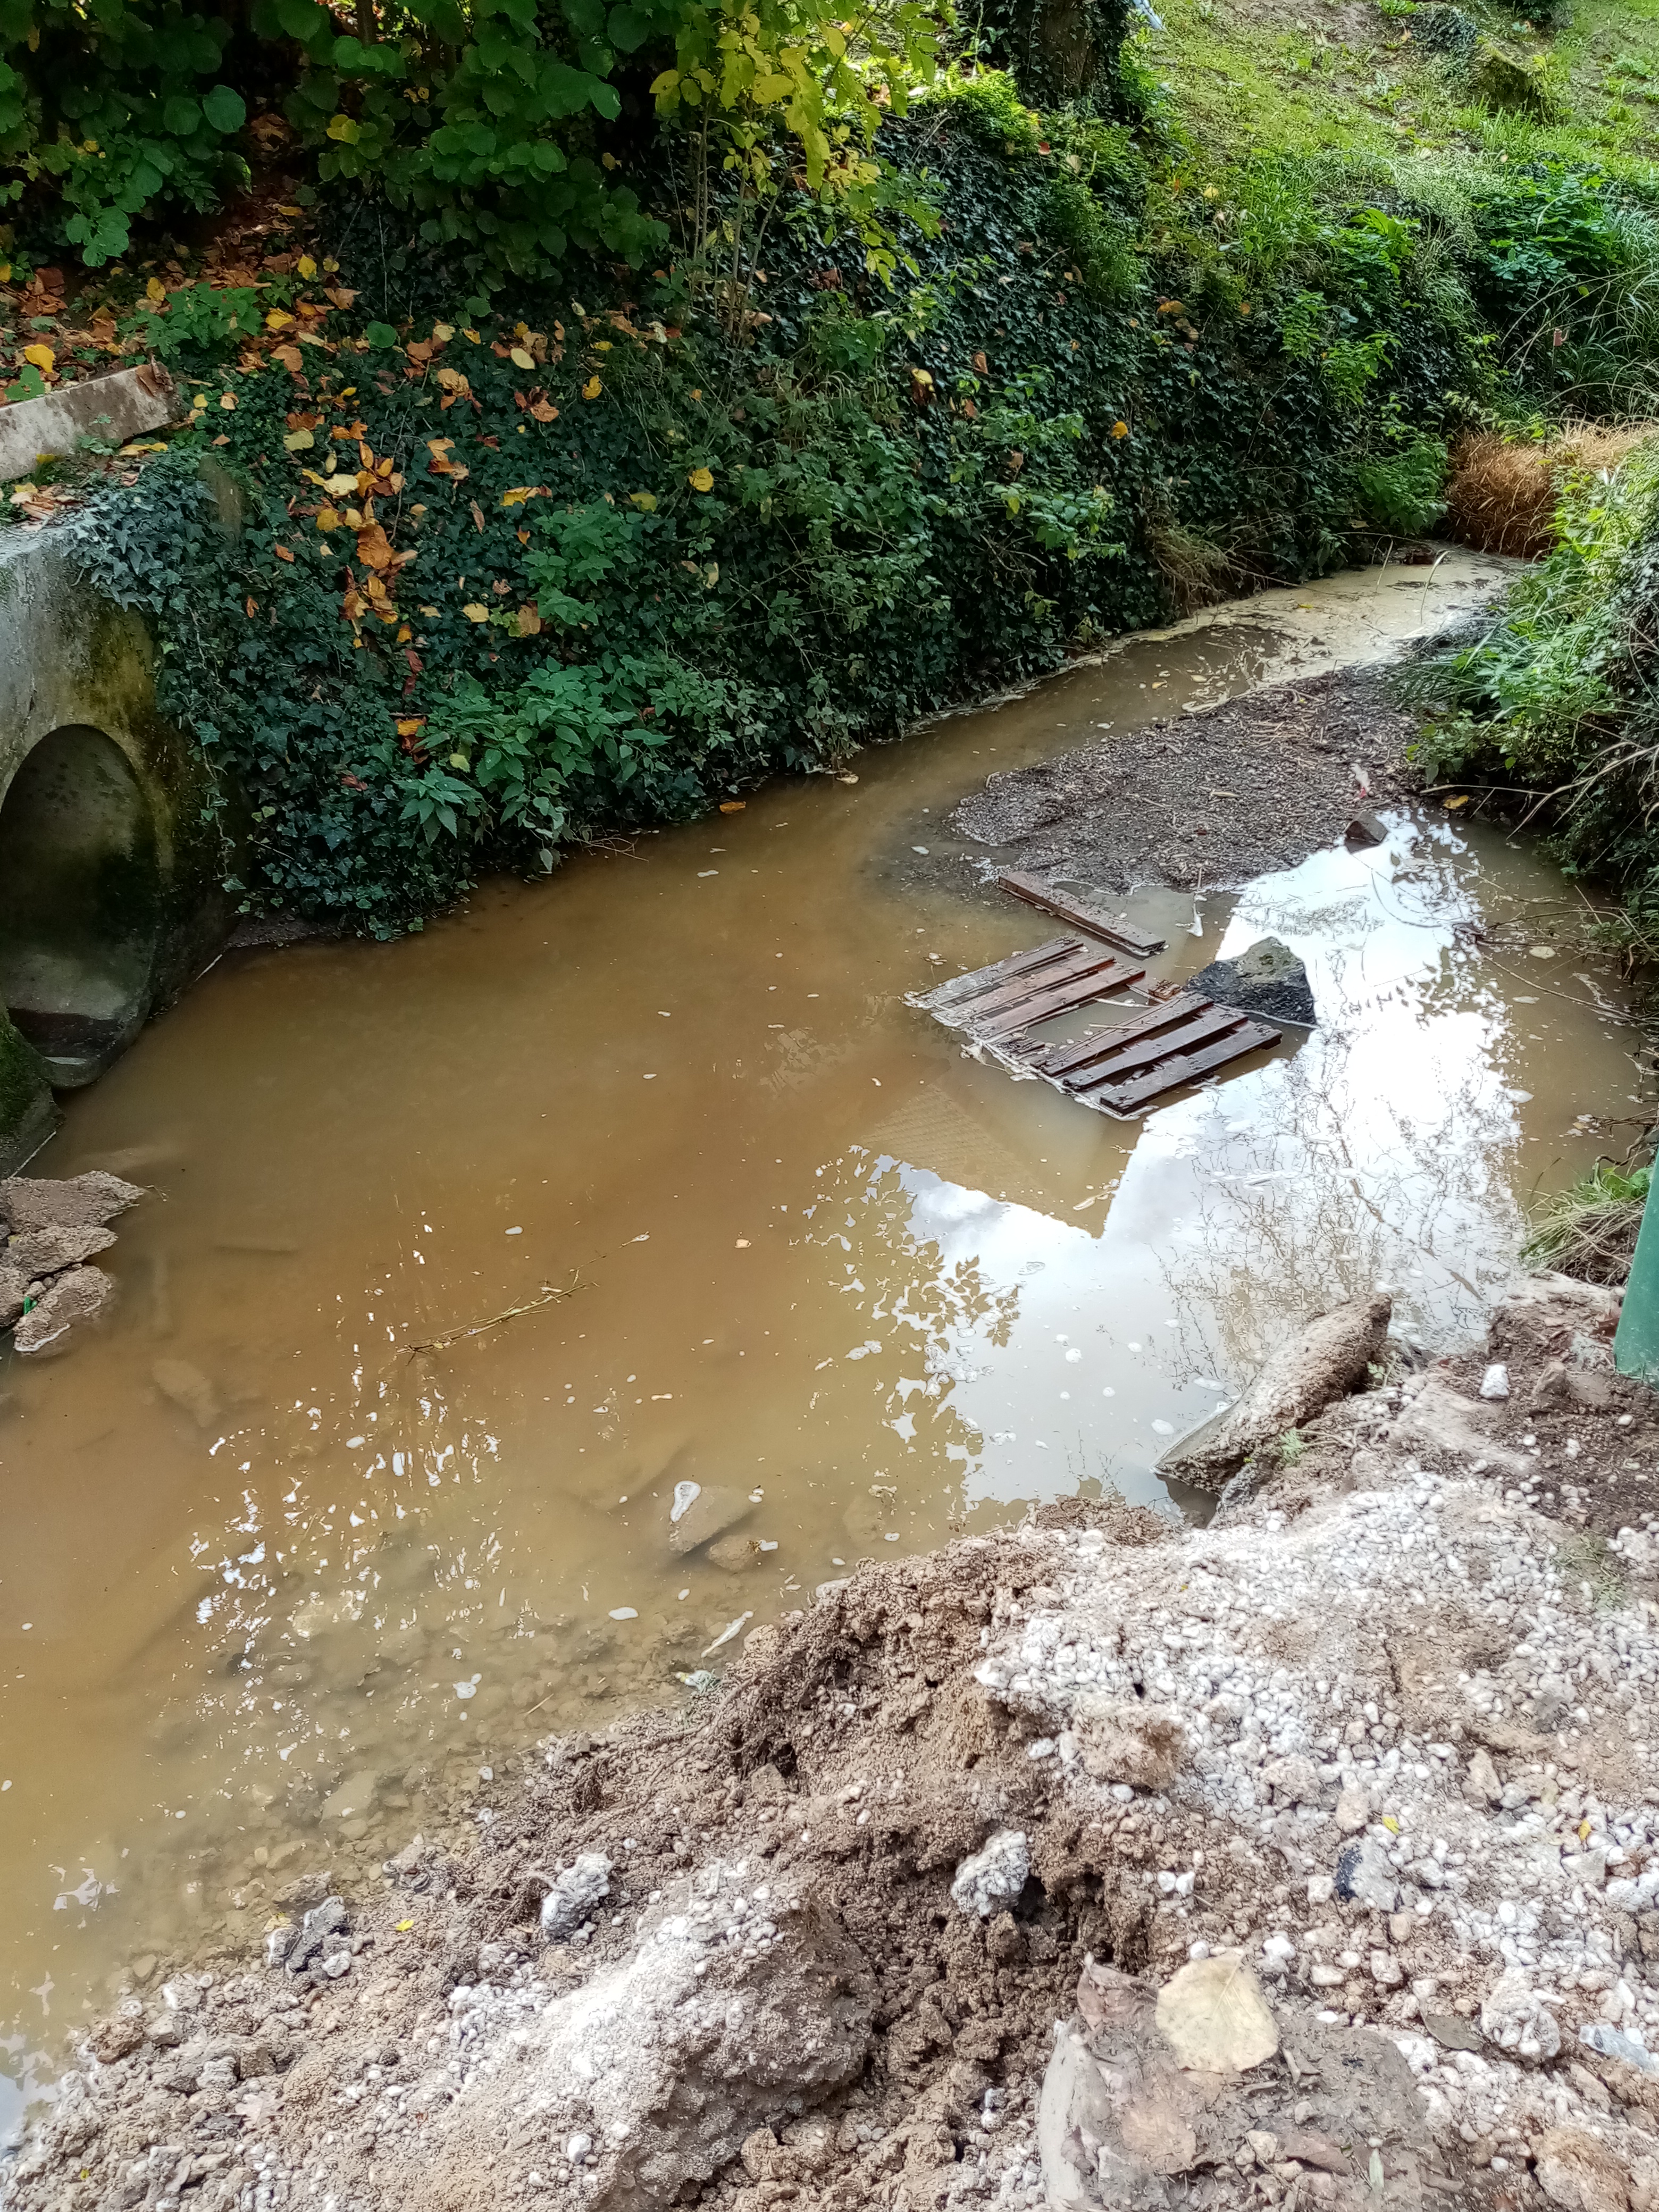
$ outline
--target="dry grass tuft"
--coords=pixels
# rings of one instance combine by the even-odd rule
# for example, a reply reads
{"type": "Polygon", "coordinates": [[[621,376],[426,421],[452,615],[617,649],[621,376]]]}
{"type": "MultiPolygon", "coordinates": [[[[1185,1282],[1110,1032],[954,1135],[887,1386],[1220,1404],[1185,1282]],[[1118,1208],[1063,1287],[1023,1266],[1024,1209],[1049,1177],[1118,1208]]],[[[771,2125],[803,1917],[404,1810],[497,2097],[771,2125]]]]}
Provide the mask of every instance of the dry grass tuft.
{"type": "Polygon", "coordinates": [[[1571,472],[1611,470],[1659,428],[1659,424],[1638,423],[1614,428],[1593,424],[1572,426],[1542,443],[1516,444],[1491,434],[1475,434],[1463,440],[1452,453],[1444,534],[1480,550],[1526,559],[1544,558],[1556,542],[1555,515],[1562,478],[1571,472]]]}
{"type": "Polygon", "coordinates": [[[1225,550],[1165,514],[1149,514],[1146,526],[1146,544],[1180,612],[1186,615],[1218,601],[1237,588],[1243,577],[1225,550]]]}

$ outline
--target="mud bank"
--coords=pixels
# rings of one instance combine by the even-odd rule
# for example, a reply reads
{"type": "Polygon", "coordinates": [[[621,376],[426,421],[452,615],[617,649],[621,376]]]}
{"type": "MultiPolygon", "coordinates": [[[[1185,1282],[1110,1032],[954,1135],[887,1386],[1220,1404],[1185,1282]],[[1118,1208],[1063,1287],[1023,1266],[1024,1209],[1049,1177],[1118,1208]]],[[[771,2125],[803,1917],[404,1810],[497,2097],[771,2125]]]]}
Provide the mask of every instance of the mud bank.
{"type": "Polygon", "coordinates": [[[859,1571],[746,1643],[696,1709],[547,1744],[483,1792],[472,1847],[444,1854],[412,1838],[369,1891],[312,1873],[282,1894],[264,1952],[161,1966],[79,2043],[52,2117],[23,2146],[6,2197],[17,2212],[149,2205],[212,2208],[704,2205],[912,2212],[957,2204],[1560,2204],[1573,2212],[1645,2212],[1658,2201],[1659,1895],[1659,1402],[1609,1370],[1616,1294],[1540,1277],[1496,1309],[1490,1344],[1333,1407],[1269,1469],[1255,1462],[1201,1533],[1126,1506],[1050,1505],[1015,1530],[859,1571]],[[1263,1990],[1276,2052],[1238,2075],[1176,2069],[1154,1995],[1194,1960],[1237,1954],[1263,1990]],[[1092,2052],[1100,2081],[1091,2131],[1038,2123],[1042,2082],[1053,2057],[1071,2075],[1092,2052]],[[1160,2063],[1193,2111],[1151,2130],[1142,2090],[1160,2063]],[[1109,2061],[1114,2022],[1139,2021],[1131,2066],[1109,2061]]]}
{"type": "Polygon", "coordinates": [[[1291,866],[1343,834],[1358,813],[1404,799],[1414,781],[1407,752],[1418,731],[1415,720],[1389,699],[1383,670],[1339,669],[1277,684],[1234,700],[1194,707],[1054,759],[996,775],[956,809],[952,826],[1009,866],[1089,882],[1121,895],[1152,882],[1182,890],[1237,882],[1291,866]]]}

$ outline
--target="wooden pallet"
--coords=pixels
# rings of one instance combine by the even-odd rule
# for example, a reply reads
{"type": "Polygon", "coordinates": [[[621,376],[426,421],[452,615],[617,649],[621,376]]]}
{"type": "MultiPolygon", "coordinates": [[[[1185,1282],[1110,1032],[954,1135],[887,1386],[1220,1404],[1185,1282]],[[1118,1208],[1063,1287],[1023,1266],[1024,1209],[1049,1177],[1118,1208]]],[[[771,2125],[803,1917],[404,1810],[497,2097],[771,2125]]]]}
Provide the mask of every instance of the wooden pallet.
{"type": "Polygon", "coordinates": [[[1077,936],[1059,939],[949,981],[911,1000],[949,1027],[965,1031],[978,1043],[1017,1050],[1029,1029],[1117,994],[1145,978],[1145,969],[1124,966],[1116,954],[1077,936]]]}
{"type": "Polygon", "coordinates": [[[1097,945],[1074,937],[1059,939],[950,981],[908,1000],[1016,1073],[1039,1076],[1080,1103],[1124,1119],[1136,1117],[1161,1097],[1259,1048],[1280,1042],[1279,1029],[1188,991],[1146,1007],[1129,1020],[1085,1039],[1048,1043],[1031,1033],[1062,1015],[1111,997],[1145,979],[1145,969],[1127,967],[1097,945]]]}
{"type": "Polygon", "coordinates": [[[1082,1103],[1127,1118],[1139,1115],[1159,1097],[1254,1051],[1279,1042],[1281,1031],[1243,1012],[1188,993],[1150,1007],[1136,1018],[1085,1041],[1066,1041],[1027,1065],[1082,1103]]]}

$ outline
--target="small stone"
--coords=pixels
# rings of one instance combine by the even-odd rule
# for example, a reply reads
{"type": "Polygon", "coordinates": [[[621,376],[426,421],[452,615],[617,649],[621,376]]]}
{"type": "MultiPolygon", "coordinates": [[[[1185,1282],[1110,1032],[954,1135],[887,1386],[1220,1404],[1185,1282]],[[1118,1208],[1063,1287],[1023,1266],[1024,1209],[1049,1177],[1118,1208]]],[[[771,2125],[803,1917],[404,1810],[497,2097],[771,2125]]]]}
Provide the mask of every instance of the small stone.
{"type": "Polygon", "coordinates": [[[1351,1836],[1358,1834],[1366,1827],[1370,1819],[1370,1803],[1367,1793],[1357,1785],[1346,1784],[1340,1791],[1334,1812],[1335,1824],[1341,1833],[1351,1836]]]}
{"type": "Polygon", "coordinates": [[[1609,1412],[1616,1402],[1614,1385],[1606,1374],[1569,1370],[1566,1375],[1566,1392],[1568,1399],[1580,1409],[1598,1413],[1609,1412]]]}
{"type": "Polygon", "coordinates": [[[1461,2014],[1425,2008],[1421,2014],[1422,2026],[1442,2048],[1455,2051],[1476,2051],[1482,2048],[1485,2039],[1474,2023],[1461,2014]]]}
{"type": "Polygon", "coordinates": [[[1348,1843],[1339,1856],[1334,1887],[1337,1897],[1390,1914],[1400,1906],[1399,1884],[1387,1855],[1375,1840],[1368,1838],[1348,1843]]]}
{"type": "Polygon", "coordinates": [[[1618,2059],[1649,2075],[1659,2075],[1659,2057],[1648,2051],[1644,2046],[1606,2021],[1595,2021],[1579,2027],[1578,2040],[1604,2057],[1618,2059]]]}
{"type": "Polygon", "coordinates": [[[1537,1996],[1523,1972],[1512,1967],[1501,1975],[1482,2004],[1480,2024],[1485,2035],[1502,2050],[1523,2061],[1539,2064],[1554,2057],[1560,2049],[1560,2032],[1553,2014],[1537,1996]]]}
{"type": "Polygon", "coordinates": [[[540,1919],[544,1936],[550,1942],[563,1941],[586,1923],[609,1891],[612,1861],[599,1852],[580,1853],[570,1866],[554,1879],[543,1900],[540,1919]]]}
{"type": "Polygon", "coordinates": [[[300,1933],[296,1924],[286,1922],[267,1930],[262,1942],[265,1965],[273,1969],[279,1967],[284,1963],[300,1933]]]}
{"type": "Polygon", "coordinates": [[[1269,1762],[1261,1771],[1261,1778],[1277,1803],[1317,1808],[1325,1796],[1316,1763],[1308,1756],[1297,1754],[1269,1762]]]}
{"type": "Polygon", "coordinates": [[[93,2030],[88,2039],[92,2054],[100,2064],[113,2064],[128,2056],[140,2045],[145,2038],[142,2011],[131,2014],[123,2014],[99,2023],[93,2030]]]}
{"type": "Polygon", "coordinates": [[[1489,1751],[1481,1746],[1472,1755],[1467,1770],[1465,1795],[1479,1804],[1497,1805],[1501,1800],[1502,1784],[1489,1751]]]}
{"type": "Polygon", "coordinates": [[[1565,1854],[1562,1860],[1563,1869],[1571,1880],[1589,1887],[1600,1888],[1605,1885],[1607,1878],[1607,1859],[1604,1852],[1597,1850],[1565,1854]]]}
{"type": "Polygon", "coordinates": [[[1404,1946],[1415,1932],[1415,1916],[1409,1911],[1401,1911],[1389,1916],[1389,1940],[1396,1946],[1404,1946]]]}
{"type": "Polygon", "coordinates": [[[1400,1963],[1390,1951],[1377,1947],[1370,1951],[1370,1967],[1373,1979],[1380,1985],[1391,1988],[1397,1987],[1403,1982],[1404,1975],[1400,1963]]]}
{"type": "Polygon", "coordinates": [[[568,2137],[566,2146],[566,2156],[571,2166],[580,2166],[588,2159],[593,2148],[592,2137],[585,2132],[576,2131],[568,2137]]]}
{"type": "Polygon", "coordinates": [[[1480,1388],[1480,1395],[1484,1400],[1494,1401],[1507,1400],[1511,1394],[1507,1366],[1503,1363],[1492,1363],[1486,1368],[1480,1388]]]}
{"type": "Polygon", "coordinates": [[[709,1561],[728,1572],[742,1572],[758,1564],[763,1555],[760,1543],[756,1540],[734,1532],[723,1536],[708,1546],[706,1555],[709,1561]]]}
{"type": "Polygon", "coordinates": [[[1334,1883],[1333,1876],[1327,1875],[1318,1875],[1309,1878],[1306,1887],[1307,1899],[1310,1905],[1321,1905],[1330,1901],[1334,1893],[1334,1883]]]}
{"type": "Polygon", "coordinates": [[[1344,842],[1350,850],[1359,850],[1378,847],[1386,842],[1387,830],[1380,818],[1374,815],[1359,815],[1351,819],[1345,830],[1344,842]]]}
{"type": "Polygon", "coordinates": [[[685,1482],[677,1485],[671,1509],[668,1547],[676,1555],[685,1556],[729,1530],[755,1510],[750,1498],[726,1486],[685,1482]]]}
{"type": "Polygon", "coordinates": [[[380,1787],[380,1777],[373,1771],[363,1771],[348,1777],[325,1801],[318,1817],[324,1822],[345,1821],[372,1811],[380,1787]]]}
{"type": "Polygon", "coordinates": [[[1024,1832],[1005,1830],[993,1835],[981,1850],[961,1861],[951,1883],[951,1894],[959,1911],[984,1919],[1018,1899],[1030,1875],[1029,1838],[1024,1832]]]}

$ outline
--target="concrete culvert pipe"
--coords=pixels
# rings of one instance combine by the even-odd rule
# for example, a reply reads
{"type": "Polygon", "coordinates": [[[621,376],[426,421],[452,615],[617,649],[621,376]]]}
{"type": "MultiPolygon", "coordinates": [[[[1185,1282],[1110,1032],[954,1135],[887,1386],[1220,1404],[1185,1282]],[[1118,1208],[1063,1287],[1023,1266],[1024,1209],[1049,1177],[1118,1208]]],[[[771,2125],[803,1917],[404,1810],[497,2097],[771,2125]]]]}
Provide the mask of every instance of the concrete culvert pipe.
{"type": "Polygon", "coordinates": [[[0,1172],[11,1170],[39,1146],[55,1123],[51,1093],[93,1080],[129,1045],[151,1012],[171,1000],[216,952],[227,932],[226,856],[209,764],[193,738],[173,726],[156,708],[151,644],[141,620],[88,589],[69,533],[52,526],[0,543],[0,1172]]]}
{"type": "Polygon", "coordinates": [[[42,738],[23,760],[0,804],[0,993],[13,1023],[44,1062],[53,1085],[62,1089],[92,1080],[130,1043],[149,1012],[161,911],[155,824],[148,804],[120,750],[101,731],[72,725],[42,738]]]}

